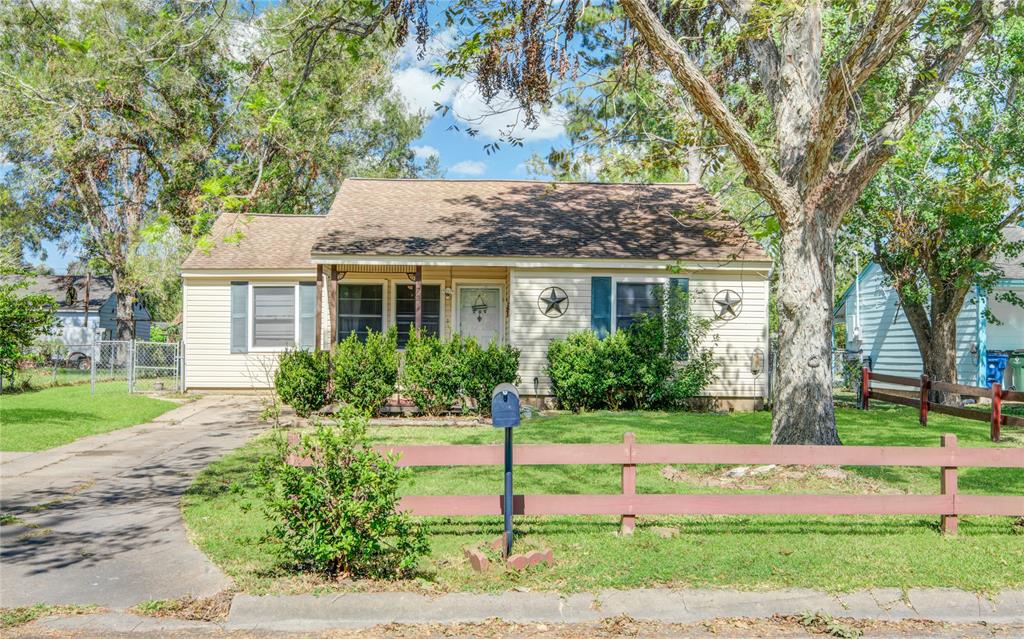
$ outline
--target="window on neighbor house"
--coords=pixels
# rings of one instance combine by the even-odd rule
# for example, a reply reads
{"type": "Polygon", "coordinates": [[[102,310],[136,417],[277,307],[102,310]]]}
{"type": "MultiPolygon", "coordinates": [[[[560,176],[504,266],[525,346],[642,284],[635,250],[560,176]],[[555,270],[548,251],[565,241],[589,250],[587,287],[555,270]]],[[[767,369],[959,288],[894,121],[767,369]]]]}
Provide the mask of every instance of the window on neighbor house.
{"type": "MultiPolygon", "coordinates": [[[[397,284],[396,289],[395,318],[398,347],[403,348],[408,340],[410,328],[415,322],[415,284],[397,284]]],[[[422,327],[427,334],[440,334],[441,304],[441,286],[437,284],[422,284],[422,327]]]]}
{"type": "Polygon", "coordinates": [[[253,310],[252,347],[257,348],[285,348],[294,346],[296,339],[296,317],[295,286],[252,286],[253,310]]]}
{"type": "Polygon", "coordinates": [[[380,284],[341,284],[339,288],[338,311],[338,341],[345,339],[355,331],[361,341],[365,341],[368,331],[372,330],[378,332],[383,331],[384,315],[384,286],[380,284]]]}
{"type": "Polygon", "coordinates": [[[655,312],[661,307],[662,285],[657,283],[629,283],[619,282],[616,286],[616,311],[615,326],[616,330],[628,328],[638,316],[655,312]]]}

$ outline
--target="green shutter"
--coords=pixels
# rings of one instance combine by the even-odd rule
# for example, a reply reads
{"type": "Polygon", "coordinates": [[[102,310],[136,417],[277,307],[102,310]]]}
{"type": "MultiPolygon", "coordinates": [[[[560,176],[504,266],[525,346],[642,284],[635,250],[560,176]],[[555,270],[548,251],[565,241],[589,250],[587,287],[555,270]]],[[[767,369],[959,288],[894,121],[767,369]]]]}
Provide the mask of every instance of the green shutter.
{"type": "Polygon", "coordinates": [[[612,296],[612,278],[605,276],[596,276],[592,278],[591,295],[591,329],[601,338],[607,336],[611,330],[612,296]]]}
{"type": "Polygon", "coordinates": [[[249,286],[248,282],[231,282],[231,300],[230,353],[246,353],[248,344],[248,332],[249,286]]]}
{"type": "Polygon", "coordinates": [[[316,282],[300,282],[299,287],[299,348],[310,349],[315,347],[316,289],[316,282]]]}
{"type": "MultiPolygon", "coordinates": [[[[681,291],[686,296],[685,301],[685,305],[679,310],[687,315],[687,327],[689,323],[689,319],[688,315],[689,311],[689,285],[688,278],[680,277],[674,277],[670,279],[669,290],[670,296],[674,297],[677,293],[677,291],[681,291]]],[[[686,360],[688,356],[685,340],[683,346],[677,356],[679,360],[686,360]]]]}

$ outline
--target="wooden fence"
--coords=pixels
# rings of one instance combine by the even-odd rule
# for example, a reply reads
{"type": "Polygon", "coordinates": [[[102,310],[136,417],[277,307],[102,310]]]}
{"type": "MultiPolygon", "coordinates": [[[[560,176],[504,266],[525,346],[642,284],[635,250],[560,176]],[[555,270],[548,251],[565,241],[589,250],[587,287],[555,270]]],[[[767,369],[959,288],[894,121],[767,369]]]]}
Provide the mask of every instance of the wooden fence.
{"type": "Polygon", "coordinates": [[[994,383],[991,389],[981,387],[930,380],[928,375],[922,375],[918,378],[892,375],[872,372],[865,366],[862,370],[861,407],[866,410],[869,408],[869,400],[874,399],[918,408],[920,425],[926,426],[929,412],[936,412],[990,423],[990,437],[993,442],[1000,442],[1002,426],[1007,425],[1024,427],[1024,417],[1002,414],[1002,401],[1013,401],[1024,402],[1024,392],[1004,390],[1000,383],[994,383]],[[990,411],[986,412],[964,407],[948,406],[930,401],[930,394],[932,390],[982,398],[988,398],[992,401],[990,411]],[[917,397],[913,398],[873,388],[872,381],[907,387],[916,391],[917,397]]]}
{"type": "MultiPolygon", "coordinates": [[[[955,435],[943,434],[940,448],[876,446],[826,446],[702,444],[637,444],[633,433],[626,433],[622,444],[524,444],[513,447],[516,465],[565,465],[596,464],[621,465],[621,493],[600,495],[572,494],[515,495],[512,513],[522,515],[621,515],[622,532],[631,532],[638,515],[940,515],[942,531],[955,534],[959,515],[1024,515],[1024,496],[993,496],[965,495],[957,492],[957,472],[959,467],[1001,467],[1024,468],[1024,450],[1017,448],[958,448],[955,435]],[[745,464],[900,466],[940,467],[940,495],[721,494],[637,494],[636,467],[640,464],[745,464]]],[[[502,445],[412,445],[376,447],[380,452],[397,454],[399,467],[468,466],[502,466],[504,458],[502,445]]],[[[483,516],[504,514],[502,495],[403,496],[400,508],[419,516],[483,516]]],[[[312,461],[292,453],[287,462],[296,466],[310,466],[312,461]]],[[[292,451],[299,435],[291,434],[292,451]]]]}

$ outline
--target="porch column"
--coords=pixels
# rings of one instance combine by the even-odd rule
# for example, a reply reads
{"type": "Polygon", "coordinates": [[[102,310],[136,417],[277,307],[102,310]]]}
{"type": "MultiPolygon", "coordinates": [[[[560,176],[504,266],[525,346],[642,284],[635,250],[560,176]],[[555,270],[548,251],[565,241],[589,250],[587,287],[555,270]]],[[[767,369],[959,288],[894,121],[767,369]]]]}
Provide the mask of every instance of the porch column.
{"type": "Polygon", "coordinates": [[[421,329],[422,323],[422,266],[417,266],[415,270],[415,284],[414,288],[415,302],[415,321],[414,325],[417,332],[421,329]]]}
{"type": "Polygon", "coordinates": [[[316,268],[316,274],[315,335],[314,346],[316,351],[322,350],[323,333],[322,326],[323,304],[323,264],[318,264],[316,268]]]}
{"type": "Polygon", "coordinates": [[[330,285],[328,291],[328,306],[330,334],[328,338],[328,348],[337,340],[337,327],[336,327],[338,311],[338,274],[336,265],[330,265],[330,285]]]}

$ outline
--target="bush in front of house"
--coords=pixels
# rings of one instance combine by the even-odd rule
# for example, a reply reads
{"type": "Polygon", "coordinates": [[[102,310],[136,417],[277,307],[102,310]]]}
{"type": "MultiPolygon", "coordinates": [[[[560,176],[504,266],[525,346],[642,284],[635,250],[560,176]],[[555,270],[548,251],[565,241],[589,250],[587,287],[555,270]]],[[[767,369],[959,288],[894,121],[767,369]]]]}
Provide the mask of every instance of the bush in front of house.
{"type": "Polygon", "coordinates": [[[346,407],[339,414],[336,424],[318,424],[315,433],[305,435],[296,447],[289,447],[282,439],[278,455],[265,459],[257,475],[266,497],[266,510],[274,525],[272,531],[282,553],[296,565],[328,577],[385,578],[411,576],[419,559],[429,551],[425,531],[406,513],[398,511],[398,486],[406,473],[397,467],[393,456],[385,456],[373,450],[366,435],[366,417],[355,409],[346,407]],[[303,469],[284,462],[289,453],[313,459],[312,465],[303,469]]]}
{"type": "Polygon", "coordinates": [[[479,345],[475,339],[469,338],[464,341],[462,350],[463,362],[462,369],[464,374],[463,387],[463,394],[474,401],[476,409],[481,415],[490,415],[491,395],[496,386],[503,383],[517,384],[519,380],[518,370],[519,366],[520,350],[510,345],[491,342],[486,348],[479,345]]]}
{"type": "Polygon", "coordinates": [[[382,333],[369,330],[364,341],[355,333],[338,343],[333,350],[332,358],[335,399],[368,414],[376,414],[396,391],[399,367],[396,331],[393,327],[382,333]]]}
{"type": "Polygon", "coordinates": [[[465,377],[465,341],[458,335],[447,341],[421,331],[411,330],[403,355],[400,383],[402,391],[422,413],[433,416],[447,412],[461,396],[465,377]]]}
{"type": "Polygon", "coordinates": [[[573,332],[567,338],[550,342],[548,353],[548,370],[556,398],[563,407],[575,411],[599,409],[645,409],[677,407],[698,394],[713,381],[716,364],[711,351],[700,346],[711,327],[711,322],[688,316],[685,294],[674,291],[667,299],[668,308],[635,318],[630,326],[601,339],[592,331],[573,332]]]}
{"type": "Polygon", "coordinates": [[[305,417],[327,405],[329,401],[328,392],[329,364],[328,353],[303,350],[289,350],[280,354],[277,369],[274,376],[275,390],[282,401],[293,408],[299,416],[305,417]]]}

